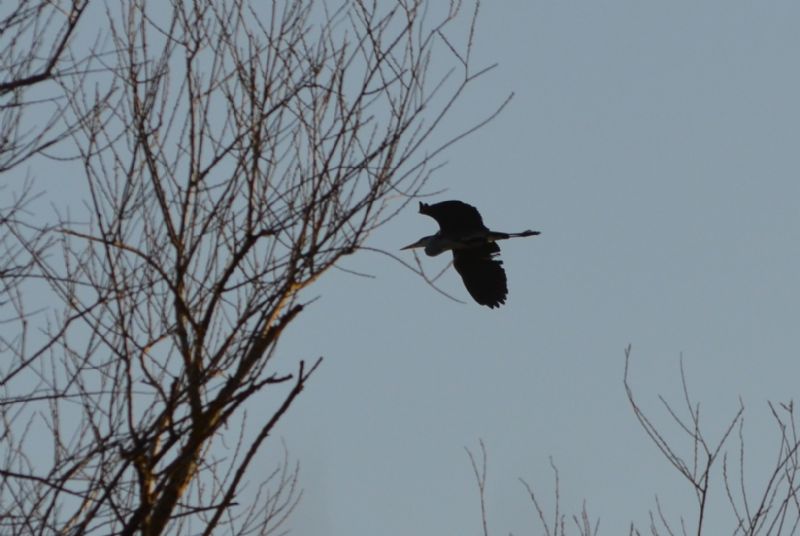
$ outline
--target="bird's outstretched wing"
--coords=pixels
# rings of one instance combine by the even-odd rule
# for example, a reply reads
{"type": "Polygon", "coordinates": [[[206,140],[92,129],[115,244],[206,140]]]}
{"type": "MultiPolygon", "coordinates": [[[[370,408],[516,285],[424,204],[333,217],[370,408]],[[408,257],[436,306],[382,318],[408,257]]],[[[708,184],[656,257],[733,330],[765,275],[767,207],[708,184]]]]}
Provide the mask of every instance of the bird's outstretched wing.
{"type": "Polygon", "coordinates": [[[489,231],[484,225],[480,214],[475,207],[460,201],[452,200],[432,204],[428,204],[420,202],[419,212],[435,219],[439,225],[442,233],[445,235],[458,236],[464,236],[474,232],[489,231]]]}
{"type": "Polygon", "coordinates": [[[507,281],[505,272],[502,266],[502,261],[496,258],[500,251],[499,246],[493,242],[470,248],[453,250],[454,260],[454,267],[461,276],[466,288],[477,303],[493,308],[504,304],[507,296],[507,281]]]}

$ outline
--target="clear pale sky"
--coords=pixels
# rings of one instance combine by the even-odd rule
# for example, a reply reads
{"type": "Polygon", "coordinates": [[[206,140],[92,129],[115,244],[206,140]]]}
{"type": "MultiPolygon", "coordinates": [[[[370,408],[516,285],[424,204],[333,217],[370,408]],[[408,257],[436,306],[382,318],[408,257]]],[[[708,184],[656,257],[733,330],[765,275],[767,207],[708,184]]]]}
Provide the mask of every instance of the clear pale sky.
{"type": "MultiPolygon", "coordinates": [[[[298,359],[326,359],[284,421],[250,481],[257,482],[272,470],[283,437],[293,458],[300,460],[304,498],[287,526],[296,535],[481,535],[478,491],[464,447],[476,449],[483,438],[489,454],[487,504],[491,533],[541,534],[537,517],[518,478],[526,479],[552,508],[551,456],[560,471],[562,512],[577,513],[584,498],[603,535],[626,534],[631,520],[645,533],[656,493],[671,521],[696,519],[692,491],[647,439],[628,404],[622,382],[625,346],[633,345],[632,381],[641,402],[688,458],[690,444],[671,427],[657,395],[681,405],[679,357],[713,440],[743,402],[751,492],[758,495],[773,466],[778,437],[766,403],[798,396],[800,292],[800,3],[793,1],[485,1],[480,11],[474,55],[476,65],[501,64],[465,96],[447,128],[454,133],[473,123],[513,90],[515,97],[501,117],[446,152],[447,165],[435,173],[429,189],[448,191],[430,200],[459,199],[478,206],[490,228],[507,231],[538,229],[543,235],[501,244],[509,282],[508,305],[494,311],[473,303],[452,268],[439,283],[465,305],[439,295],[412,272],[386,257],[365,251],[346,259],[342,267],[375,275],[373,280],[334,270],[318,282],[312,293],[321,297],[292,324],[279,348],[279,360],[291,371],[298,359]]],[[[398,249],[437,228],[412,205],[367,242],[413,261],[412,254],[398,249]]],[[[716,472],[706,534],[729,534],[734,525],[716,472]]],[[[447,264],[449,255],[421,260],[433,275],[447,264]]]]}
{"type": "MultiPolygon", "coordinates": [[[[679,359],[682,352],[690,386],[713,440],[743,399],[751,492],[759,494],[776,455],[777,437],[766,402],[787,400],[798,395],[798,318],[800,299],[800,69],[800,6],[797,2],[691,1],[648,2],[607,0],[587,2],[535,1],[485,2],[481,9],[475,51],[477,63],[500,62],[499,68],[468,95],[458,113],[465,123],[511,90],[516,96],[503,116],[447,153],[448,165],[437,173],[430,189],[449,189],[434,200],[461,199],[479,207],[488,226],[502,230],[538,229],[543,235],[502,244],[510,288],[508,305],[495,311],[473,304],[454,271],[442,276],[441,287],[467,302],[464,306],[440,296],[409,271],[381,255],[362,253],[343,266],[378,276],[373,281],[334,271],[316,287],[321,296],[280,347],[285,359],[323,355],[327,360],[279,431],[302,466],[304,499],[290,524],[295,534],[480,534],[478,495],[464,447],[485,441],[489,455],[488,511],[493,534],[539,534],[538,520],[517,478],[523,477],[552,505],[551,455],[560,470],[562,510],[571,515],[585,498],[589,514],[600,517],[601,534],[625,534],[631,520],[645,533],[656,493],[671,521],[696,518],[692,492],[646,438],[627,403],[622,383],[625,346],[633,344],[632,381],[644,406],[673,433],[656,395],[681,404],[679,359]]],[[[435,230],[435,223],[410,208],[370,241],[375,246],[395,250],[435,230]]],[[[707,534],[730,533],[734,523],[720,486],[713,488],[707,534]]],[[[422,261],[435,273],[449,261],[445,255],[422,261]]],[[[673,435],[687,457],[690,443],[673,435]]]]}

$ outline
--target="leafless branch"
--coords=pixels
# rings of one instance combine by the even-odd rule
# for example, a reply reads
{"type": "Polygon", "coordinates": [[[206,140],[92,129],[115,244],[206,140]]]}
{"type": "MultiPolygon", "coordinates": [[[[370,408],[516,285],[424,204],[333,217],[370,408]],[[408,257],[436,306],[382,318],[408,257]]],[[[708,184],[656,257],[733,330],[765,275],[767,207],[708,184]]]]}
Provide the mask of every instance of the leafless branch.
{"type": "Polygon", "coordinates": [[[15,36],[32,30],[37,46],[30,50],[17,36],[3,58],[10,77],[0,81],[4,136],[0,143],[0,172],[43,153],[62,164],[81,207],[50,197],[45,211],[31,186],[0,211],[0,226],[9,231],[0,242],[8,258],[2,262],[1,368],[0,532],[4,534],[57,533],[68,534],[275,533],[282,530],[299,497],[298,472],[284,456],[249,501],[245,496],[258,454],[270,449],[276,424],[287,416],[322,359],[285,368],[274,359],[282,334],[313,302],[313,284],[345,257],[366,249],[368,236],[424,190],[445,149],[495,116],[506,102],[488,110],[463,132],[440,132],[460,95],[489,69],[470,65],[477,10],[463,14],[457,2],[442,11],[412,0],[390,5],[356,0],[336,10],[313,0],[278,2],[198,0],[151,3],[141,0],[101,3],[74,0],[70,2],[20,2],[17,15],[0,22],[15,36]],[[55,107],[52,121],[26,138],[21,112],[55,107]],[[465,17],[469,31],[460,47],[448,29],[465,17]],[[40,101],[28,94],[51,82],[54,94],[40,101]],[[94,21],[105,19],[87,32],[77,31],[91,8],[94,21]]]}

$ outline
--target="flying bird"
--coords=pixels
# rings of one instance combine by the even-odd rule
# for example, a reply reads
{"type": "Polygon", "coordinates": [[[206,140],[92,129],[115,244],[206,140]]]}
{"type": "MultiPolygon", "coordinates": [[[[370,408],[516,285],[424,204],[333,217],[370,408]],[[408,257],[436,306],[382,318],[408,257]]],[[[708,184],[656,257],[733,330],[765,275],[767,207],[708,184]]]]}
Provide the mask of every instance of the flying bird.
{"type": "Polygon", "coordinates": [[[436,220],[440,228],[439,232],[433,235],[424,237],[401,249],[423,248],[427,256],[436,256],[447,250],[452,250],[454,267],[461,277],[468,291],[477,303],[493,308],[504,304],[507,296],[507,278],[501,262],[497,257],[501,251],[496,241],[505,239],[538,235],[538,231],[527,230],[519,233],[503,233],[489,230],[483,223],[481,215],[475,207],[461,201],[451,200],[433,204],[419,203],[419,212],[436,220]]]}

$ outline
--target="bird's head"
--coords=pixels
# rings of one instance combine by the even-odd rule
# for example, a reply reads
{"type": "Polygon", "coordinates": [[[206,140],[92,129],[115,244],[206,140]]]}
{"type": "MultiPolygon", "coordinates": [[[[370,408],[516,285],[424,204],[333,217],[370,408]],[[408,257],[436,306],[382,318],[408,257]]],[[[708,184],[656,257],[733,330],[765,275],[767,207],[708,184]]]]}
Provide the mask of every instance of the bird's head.
{"type": "Polygon", "coordinates": [[[429,236],[426,236],[411,244],[403,248],[401,248],[402,250],[418,248],[424,248],[425,254],[429,256],[437,256],[447,249],[445,246],[447,244],[439,238],[439,235],[433,235],[429,236]]]}

